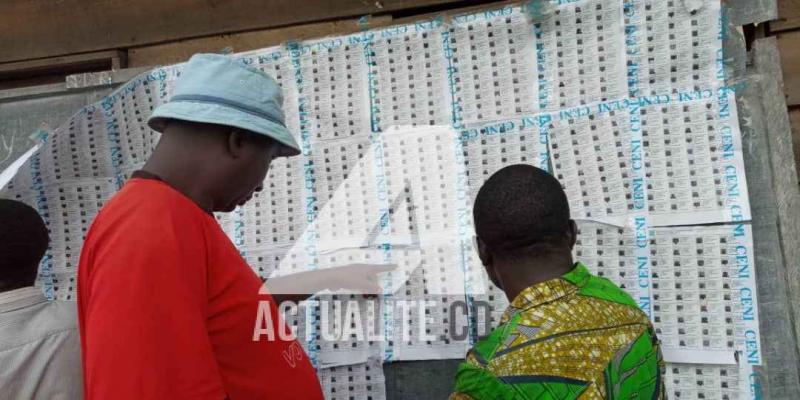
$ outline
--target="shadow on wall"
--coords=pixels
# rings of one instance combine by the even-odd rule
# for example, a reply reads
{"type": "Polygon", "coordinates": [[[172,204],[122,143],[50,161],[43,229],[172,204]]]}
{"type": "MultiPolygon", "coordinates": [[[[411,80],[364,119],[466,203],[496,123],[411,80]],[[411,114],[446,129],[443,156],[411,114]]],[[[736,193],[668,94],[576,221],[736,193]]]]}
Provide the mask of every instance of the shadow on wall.
{"type": "Polygon", "coordinates": [[[384,363],[383,367],[385,379],[386,400],[425,399],[447,399],[452,390],[455,376],[460,360],[428,360],[424,361],[412,361],[384,363]]]}

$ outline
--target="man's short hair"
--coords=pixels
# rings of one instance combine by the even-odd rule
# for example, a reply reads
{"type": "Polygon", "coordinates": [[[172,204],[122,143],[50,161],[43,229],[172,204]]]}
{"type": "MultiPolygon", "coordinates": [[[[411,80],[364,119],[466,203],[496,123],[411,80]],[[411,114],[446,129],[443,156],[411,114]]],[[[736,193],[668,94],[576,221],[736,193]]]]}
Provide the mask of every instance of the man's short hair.
{"type": "Polygon", "coordinates": [[[563,245],[567,237],[565,233],[569,230],[570,218],[568,200],[559,182],[553,176],[538,168],[528,165],[520,164],[506,167],[493,174],[480,189],[474,204],[473,214],[477,236],[494,252],[502,251],[506,253],[527,248],[533,248],[540,245],[563,245]]]}
{"type": "Polygon", "coordinates": [[[37,275],[39,263],[46,251],[49,244],[49,235],[44,222],[37,212],[31,207],[21,202],[7,199],[0,199],[0,288],[10,289],[33,285],[37,275]]]}

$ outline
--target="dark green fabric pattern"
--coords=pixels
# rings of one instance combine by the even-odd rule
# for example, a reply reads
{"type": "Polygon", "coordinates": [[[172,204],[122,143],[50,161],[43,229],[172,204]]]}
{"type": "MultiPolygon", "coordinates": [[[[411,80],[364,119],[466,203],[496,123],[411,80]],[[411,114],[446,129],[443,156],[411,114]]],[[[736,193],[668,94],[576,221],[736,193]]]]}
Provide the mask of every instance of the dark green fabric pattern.
{"type": "Polygon", "coordinates": [[[659,356],[653,344],[653,338],[650,331],[644,333],[628,347],[621,350],[617,356],[609,364],[605,372],[606,382],[606,398],[611,399],[628,399],[649,400],[656,399],[661,389],[660,384],[659,356]]]}
{"type": "Polygon", "coordinates": [[[578,263],[576,267],[569,273],[561,278],[568,281],[579,287],[579,294],[634,307],[638,307],[638,305],[631,296],[608,279],[591,275],[583,264],[578,263]]]}

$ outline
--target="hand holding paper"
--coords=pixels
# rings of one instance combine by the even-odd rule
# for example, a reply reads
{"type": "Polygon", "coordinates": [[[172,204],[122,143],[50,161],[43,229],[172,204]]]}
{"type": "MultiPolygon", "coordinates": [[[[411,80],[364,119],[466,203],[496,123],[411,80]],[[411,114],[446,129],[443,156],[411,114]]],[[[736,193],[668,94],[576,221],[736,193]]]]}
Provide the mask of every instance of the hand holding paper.
{"type": "Polygon", "coordinates": [[[286,296],[296,296],[303,300],[312,295],[326,290],[354,292],[367,295],[379,294],[382,292],[379,282],[382,274],[388,273],[397,269],[397,265],[389,264],[352,264],[344,266],[307,271],[267,279],[261,289],[261,293],[270,293],[274,297],[286,300],[295,299],[286,296]]]}

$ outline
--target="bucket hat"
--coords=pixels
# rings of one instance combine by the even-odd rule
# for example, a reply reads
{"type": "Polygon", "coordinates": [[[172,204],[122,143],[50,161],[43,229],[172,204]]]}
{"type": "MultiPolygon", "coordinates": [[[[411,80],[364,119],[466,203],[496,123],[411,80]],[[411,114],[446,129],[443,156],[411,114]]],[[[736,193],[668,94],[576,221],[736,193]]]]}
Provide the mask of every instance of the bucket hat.
{"type": "Polygon", "coordinates": [[[300,148],[285,124],[285,117],[282,109],[283,99],[281,89],[275,79],[259,70],[247,66],[229,56],[216,54],[196,54],[185,64],[180,76],[176,81],[172,97],[165,103],[157,107],[148,119],[148,126],[155,131],[162,132],[168,120],[173,119],[202,123],[209,123],[235,127],[272,138],[289,148],[285,155],[300,155],[300,148]]]}

